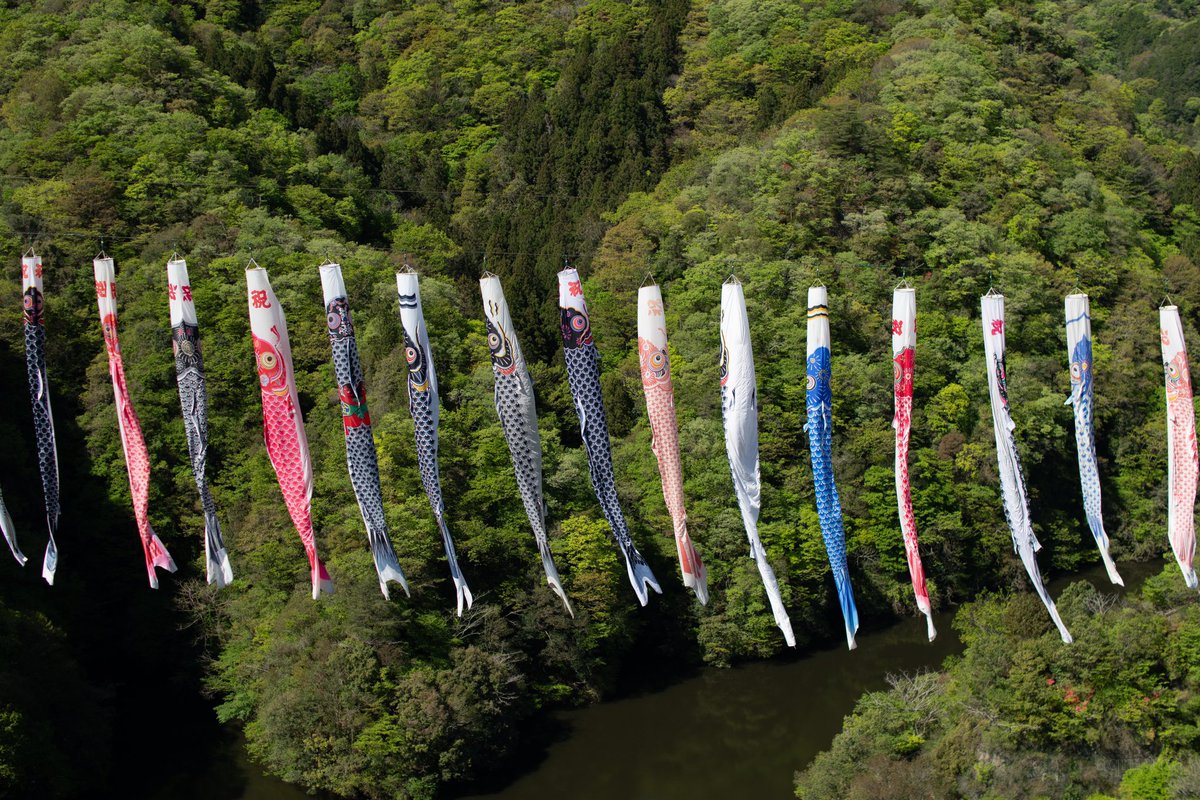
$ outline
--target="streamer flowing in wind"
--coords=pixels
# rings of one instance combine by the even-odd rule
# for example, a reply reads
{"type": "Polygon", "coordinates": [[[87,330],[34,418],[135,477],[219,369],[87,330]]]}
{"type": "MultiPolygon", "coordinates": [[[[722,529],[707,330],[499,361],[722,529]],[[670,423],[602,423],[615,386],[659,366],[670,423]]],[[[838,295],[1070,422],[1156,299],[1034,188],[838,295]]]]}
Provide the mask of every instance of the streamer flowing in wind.
{"type": "Polygon", "coordinates": [[[114,392],[118,423],[125,458],[135,517],[143,549],[150,587],[159,588],[156,567],[175,573],[176,566],[162,542],[151,528],[148,517],[150,467],[149,456],[138,419],[128,392],[118,336],[118,328],[114,263],[110,257],[100,257],[93,261],[96,297],[107,353],[109,370],[114,392]]]}
{"type": "Polygon", "coordinates": [[[1174,304],[1160,307],[1160,333],[1164,369],[1167,412],[1168,492],[1168,536],[1170,544],[1188,587],[1194,589],[1199,586],[1193,564],[1195,545],[1194,510],[1197,491],[1198,461],[1193,395],[1187,352],[1178,309],[1174,304]]]}
{"type": "Polygon", "coordinates": [[[17,561],[19,565],[24,566],[27,559],[21,551],[17,543],[15,528],[13,522],[4,502],[2,493],[0,493],[0,529],[14,557],[17,561]]]}
{"type": "Polygon", "coordinates": [[[1015,551],[1019,556],[1037,593],[1045,605],[1064,642],[1069,643],[1073,641],[1043,583],[1035,554],[1041,547],[1034,533],[1029,513],[1027,496],[1014,435],[1015,424],[1011,418],[1007,396],[1005,356],[1006,352],[1004,296],[997,294],[988,294],[981,298],[982,324],[985,349],[985,357],[1004,511],[1012,536],[1015,551]]]}
{"type": "Polygon", "coordinates": [[[617,544],[625,560],[628,577],[642,606],[648,603],[648,587],[661,595],[661,589],[649,566],[634,545],[621,509],[615,485],[606,415],[600,384],[599,355],[592,338],[589,317],[579,275],[575,269],[569,268],[558,273],[560,320],[569,385],[579,420],[593,488],[617,544]]]}
{"type": "Polygon", "coordinates": [[[168,296],[177,382],[188,449],[195,482],[199,493],[205,521],[205,549],[207,582],[223,588],[233,580],[232,570],[217,518],[215,504],[208,486],[206,471],[208,440],[208,404],[203,362],[198,332],[198,324],[186,261],[172,259],[167,264],[168,296]]]}
{"type": "Polygon", "coordinates": [[[549,585],[562,600],[568,612],[574,615],[555,566],[546,533],[545,521],[547,514],[543,493],[542,451],[532,379],[515,333],[508,306],[498,276],[485,273],[480,282],[490,352],[495,382],[495,404],[511,457],[524,507],[531,526],[549,585]]]}
{"type": "Polygon", "coordinates": [[[58,551],[55,538],[61,515],[59,475],[55,435],[45,357],[46,339],[44,323],[43,270],[42,259],[33,253],[22,257],[23,322],[24,330],[27,373],[31,398],[40,477],[42,483],[49,537],[43,561],[42,577],[52,586],[58,562],[58,551]]]}
{"type": "Polygon", "coordinates": [[[720,329],[721,343],[720,366],[720,381],[725,440],[732,478],[751,552],[760,573],[776,622],[789,646],[796,646],[793,630],[782,600],[777,579],[768,561],[757,530],[761,504],[761,484],[758,441],[756,380],[745,299],[742,284],[732,278],[722,286],[720,329]]]}
{"type": "Polygon", "coordinates": [[[340,265],[332,263],[320,266],[328,332],[341,409],[349,475],[363,519],[381,590],[386,599],[390,599],[387,581],[397,581],[410,597],[410,590],[389,538],[383,503],[377,456],[366,395],[364,372],[361,365],[345,286],[340,265]]]}
{"type": "Polygon", "coordinates": [[[658,463],[666,505],[671,516],[684,585],[694,590],[701,604],[706,604],[708,599],[706,570],[688,533],[682,481],[682,471],[663,302],[660,289],[656,284],[640,287],[638,299],[638,342],[642,382],[652,436],[652,448],[658,463]]]}
{"type": "Polygon", "coordinates": [[[912,583],[918,608],[926,617],[929,642],[933,641],[936,635],[923,567],[918,547],[918,538],[912,504],[908,457],[910,440],[916,336],[915,323],[915,289],[902,287],[895,290],[893,296],[892,331],[895,413],[893,421],[895,432],[895,477],[899,519],[912,583]]]}
{"type": "Polygon", "coordinates": [[[460,569],[453,541],[445,520],[445,508],[440,483],[438,463],[438,430],[439,410],[438,387],[420,297],[418,274],[410,272],[399,272],[396,277],[401,319],[405,343],[405,355],[408,368],[409,406],[414,422],[418,461],[424,487],[442,537],[457,598],[457,614],[461,616],[464,605],[469,609],[473,602],[473,597],[460,569]]]}
{"type": "Polygon", "coordinates": [[[1070,366],[1071,393],[1065,404],[1073,406],[1075,421],[1075,435],[1084,508],[1089,527],[1095,540],[1111,582],[1118,585],[1124,585],[1109,552],[1109,540],[1103,524],[1100,486],[1094,434],[1093,411],[1093,380],[1094,370],[1090,318],[1090,303],[1087,294],[1071,294],[1065,300],[1066,337],[1070,366]]]}
{"type": "Polygon", "coordinates": [[[318,557],[312,520],[311,505],[314,481],[309,448],[296,388],[287,326],[283,311],[274,293],[266,270],[256,265],[246,270],[250,324],[262,400],[265,444],[290,516],[303,544],[310,566],[313,600],[317,599],[321,592],[333,593],[333,585],[324,563],[318,557]]]}
{"type": "Polygon", "coordinates": [[[807,422],[805,429],[809,434],[816,503],[820,525],[844,620],[848,649],[856,649],[855,635],[859,626],[857,612],[849,577],[841,507],[832,469],[832,415],[830,334],[827,290],[822,286],[809,288],[807,314],[807,385],[806,402],[807,422]]]}

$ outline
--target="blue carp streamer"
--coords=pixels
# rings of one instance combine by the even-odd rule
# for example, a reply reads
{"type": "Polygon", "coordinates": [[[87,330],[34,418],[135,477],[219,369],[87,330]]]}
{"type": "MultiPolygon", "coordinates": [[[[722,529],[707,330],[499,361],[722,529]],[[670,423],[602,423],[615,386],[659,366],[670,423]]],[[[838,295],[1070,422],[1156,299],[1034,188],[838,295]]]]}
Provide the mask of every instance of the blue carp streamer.
{"type": "Polygon", "coordinates": [[[845,625],[848,649],[856,648],[855,635],[859,626],[856,607],[849,577],[841,507],[832,469],[832,422],[830,372],[830,339],[827,292],[824,287],[811,287],[808,296],[807,325],[807,386],[806,401],[807,423],[805,428],[809,435],[816,504],[823,538],[833,575],[845,625]]]}

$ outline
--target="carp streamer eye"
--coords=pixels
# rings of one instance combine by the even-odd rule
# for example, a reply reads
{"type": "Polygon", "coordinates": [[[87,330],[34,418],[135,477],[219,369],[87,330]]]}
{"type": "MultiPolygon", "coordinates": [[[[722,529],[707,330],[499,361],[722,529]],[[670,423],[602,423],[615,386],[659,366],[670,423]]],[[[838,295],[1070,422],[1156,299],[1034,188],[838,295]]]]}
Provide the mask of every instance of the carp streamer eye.
{"type": "Polygon", "coordinates": [[[329,312],[327,315],[327,323],[330,330],[335,331],[341,327],[341,316],[336,312],[329,312]]]}
{"type": "Polygon", "coordinates": [[[894,381],[898,383],[901,379],[903,374],[903,370],[898,362],[894,362],[894,381]]]}
{"type": "Polygon", "coordinates": [[[271,352],[264,352],[259,355],[259,360],[260,368],[266,371],[272,371],[276,368],[278,361],[276,355],[271,352]]]}
{"type": "Polygon", "coordinates": [[[806,383],[808,391],[813,391],[816,386],[816,379],[811,375],[807,377],[807,381],[806,383]]]}
{"type": "Polygon", "coordinates": [[[417,353],[414,347],[406,347],[406,360],[410,365],[416,362],[417,358],[417,353]]]}
{"type": "Polygon", "coordinates": [[[656,352],[651,355],[651,365],[657,369],[661,369],[665,362],[665,355],[661,350],[656,352]]]}
{"type": "Polygon", "coordinates": [[[1077,362],[1073,362],[1071,366],[1070,370],[1072,378],[1077,380],[1081,377],[1082,371],[1085,367],[1081,366],[1081,364],[1077,362]]]}
{"type": "Polygon", "coordinates": [[[572,327],[577,331],[583,331],[587,322],[587,318],[581,315],[579,316],[574,316],[571,321],[572,327]]]}
{"type": "Polygon", "coordinates": [[[501,342],[500,338],[497,334],[491,333],[488,337],[489,348],[493,351],[499,351],[501,342]]]}
{"type": "Polygon", "coordinates": [[[34,297],[30,294],[26,294],[23,300],[25,310],[28,311],[32,310],[34,307],[34,297]]]}

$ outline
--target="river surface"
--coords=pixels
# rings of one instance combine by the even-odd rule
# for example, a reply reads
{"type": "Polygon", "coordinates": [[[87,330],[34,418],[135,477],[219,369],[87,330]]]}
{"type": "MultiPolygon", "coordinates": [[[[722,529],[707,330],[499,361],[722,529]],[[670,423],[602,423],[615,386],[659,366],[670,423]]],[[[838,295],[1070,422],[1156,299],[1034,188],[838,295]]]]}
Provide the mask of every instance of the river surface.
{"type": "MultiPolygon", "coordinates": [[[[780,798],[791,797],[793,774],[829,745],[863,692],[887,688],[888,674],[939,668],[946,657],[962,650],[961,642],[951,626],[953,610],[934,616],[939,637],[929,644],[922,618],[906,619],[885,628],[860,632],[857,650],[848,652],[843,643],[809,651],[796,657],[743,665],[729,669],[706,668],[662,690],[553,714],[552,723],[563,733],[530,762],[530,768],[489,793],[460,796],[460,800],[541,800],[558,796],[581,800],[726,800],[731,797],[780,798]]],[[[236,790],[207,793],[208,800],[298,800],[311,797],[295,787],[268,777],[247,760],[240,742],[229,742],[222,767],[235,773],[236,790]]],[[[1162,562],[1120,564],[1129,592],[1162,568],[1162,562]]],[[[1054,597],[1069,582],[1085,578],[1104,590],[1123,591],[1108,584],[1101,566],[1051,582],[1054,597]]]]}

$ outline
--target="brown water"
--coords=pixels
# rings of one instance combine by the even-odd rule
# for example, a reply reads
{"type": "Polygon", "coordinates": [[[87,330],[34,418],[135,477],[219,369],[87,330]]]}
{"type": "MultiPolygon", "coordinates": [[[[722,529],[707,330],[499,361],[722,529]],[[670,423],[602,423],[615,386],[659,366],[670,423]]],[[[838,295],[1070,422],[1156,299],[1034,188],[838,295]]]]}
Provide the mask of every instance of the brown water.
{"type": "MultiPolygon", "coordinates": [[[[497,791],[466,796],[461,800],[544,800],[550,796],[584,800],[726,800],[731,797],[780,798],[791,797],[793,774],[829,745],[863,692],[887,688],[888,674],[939,668],[946,656],[961,652],[961,642],[951,626],[952,612],[935,615],[938,639],[927,643],[923,619],[907,619],[883,629],[860,632],[857,650],[848,652],[842,644],[812,651],[792,659],[744,665],[730,669],[706,669],[663,690],[555,714],[554,723],[562,727],[564,736],[548,746],[541,761],[497,791]]],[[[240,792],[224,795],[232,800],[298,800],[309,797],[299,789],[264,775],[245,759],[243,748],[237,747],[231,760],[245,782],[240,792]]],[[[1161,570],[1161,562],[1119,565],[1129,591],[1136,590],[1147,576],[1161,570]]],[[[1051,582],[1055,597],[1067,583],[1085,578],[1104,590],[1122,591],[1109,585],[1101,567],[1051,582]]]]}

